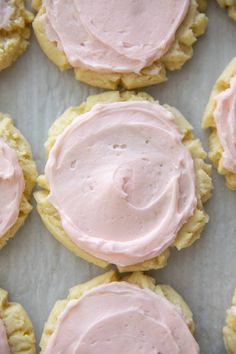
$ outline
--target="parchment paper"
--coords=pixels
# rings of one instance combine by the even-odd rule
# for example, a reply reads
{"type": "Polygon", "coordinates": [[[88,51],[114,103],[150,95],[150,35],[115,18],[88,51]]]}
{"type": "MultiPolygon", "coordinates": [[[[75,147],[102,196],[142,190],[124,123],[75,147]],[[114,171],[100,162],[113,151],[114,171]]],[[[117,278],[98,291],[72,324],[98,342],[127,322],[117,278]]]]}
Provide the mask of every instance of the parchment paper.
{"type": "MultiPolygon", "coordinates": [[[[192,247],[180,252],[173,252],[167,267],[163,270],[150,272],[161,282],[169,283],[183,295],[193,311],[196,324],[196,336],[201,348],[201,354],[224,354],[222,335],[226,307],[229,307],[236,281],[236,193],[226,189],[224,179],[214,171],[214,196],[207,206],[211,219],[201,238],[192,247]]],[[[86,281],[103,271],[78,258],[68,251],[49,234],[34,209],[26,224],[0,253],[0,286],[9,291],[11,299],[21,303],[30,314],[39,341],[43,326],[55,301],[66,296],[69,288],[80,282],[86,281]]],[[[61,73],[47,58],[41,50],[33,37],[28,51],[11,68],[0,73],[0,111],[10,113],[14,118],[16,125],[30,142],[39,172],[43,172],[45,162],[43,145],[46,139],[48,129],[55,119],[67,108],[72,105],[78,105],[90,95],[101,91],[75,81],[72,72],[61,73]]],[[[226,65],[236,54],[236,23],[229,19],[225,11],[219,8],[215,1],[211,0],[208,8],[209,24],[207,34],[200,38],[194,48],[194,57],[181,70],[170,75],[168,82],[145,90],[164,103],[176,106],[195,127],[195,133],[203,142],[207,149],[207,133],[200,130],[201,118],[213,84],[226,65]]]]}

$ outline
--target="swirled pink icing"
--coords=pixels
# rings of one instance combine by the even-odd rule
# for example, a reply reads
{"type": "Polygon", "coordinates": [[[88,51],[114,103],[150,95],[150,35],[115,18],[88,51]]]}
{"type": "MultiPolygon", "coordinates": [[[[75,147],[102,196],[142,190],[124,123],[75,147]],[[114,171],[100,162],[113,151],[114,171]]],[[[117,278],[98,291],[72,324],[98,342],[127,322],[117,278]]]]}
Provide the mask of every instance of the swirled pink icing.
{"type": "Polygon", "coordinates": [[[217,105],[214,113],[217,129],[218,136],[223,147],[223,166],[228,170],[236,174],[236,75],[230,80],[230,87],[219,94],[216,98],[217,105]]]}
{"type": "Polygon", "coordinates": [[[25,184],[22,170],[19,164],[17,155],[15,151],[11,148],[0,138],[0,237],[4,235],[15,223],[18,217],[20,204],[25,184]]]}
{"type": "Polygon", "coordinates": [[[195,176],[193,160],[188,150],[183,144],[172,114],[166,109],[158,104],[145,101],[129,101],[94,106],[91,111],[77,117],[73,122],[58,138],[49,155],[45,170],[48,179],[50,190],[49,200],[60,214],[63,228],[74,243],[89,253],[99,258],[121,266],[131,265],[155,257],[173,243],[179,230],[187,221],[193,213],[196,205],[195,186],[195,176]]]}
{"type": "Polygon", "coordinates": [[[83,67],[102,72],[140,72],[143,68],[148,66],[163,56],[171,46],[175,38],[176,32],[186,15],[190,4],[190,0],[96,0],[42,0],[47,13],[42,18],[48,38],[53,41],[57,41],[59,47],[63,49],[70,63],[74,67],[83,67]]]}
{"type": "Polygon", "coordinates": [[[0,29],[6,28],[8,24],[11,16],[13,12],[13,8],[10,3],[10,0],[0,0],[0,29]]]}
{"type": "Polygon", "coordinates": [[[7,337],[6,330],[3,322],[0,318],[0,353],[3,354],[10,354],[10,350],[7,337]]]}
{"type": "Polygon", "coordinates": [[[125,282],[105,284],[87,292],[80,300],[71,300],[67,305],[59,317],[54,331],[43,354],[53,354],[57,353],[64,354],[106,354],[110,353],[117,354],[123,353],[130,354],[199,354],[199,348],[186,323],[182,314],[181,310],[172,304],[163,296],[146,289],[141,289],[135,286],[125,282]]]}

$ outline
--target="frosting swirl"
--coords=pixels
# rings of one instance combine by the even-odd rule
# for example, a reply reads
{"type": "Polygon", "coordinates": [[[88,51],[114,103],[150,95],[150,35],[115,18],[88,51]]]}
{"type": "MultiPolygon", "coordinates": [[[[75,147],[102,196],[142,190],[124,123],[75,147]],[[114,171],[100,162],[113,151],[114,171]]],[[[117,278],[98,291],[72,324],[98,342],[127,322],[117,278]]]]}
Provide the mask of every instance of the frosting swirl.
{"type": "Polygon", "coordinates": [[[11,16],[13,12],[13,8],[11,7],[10,2],[9,0],[0,0],[0,29],[6,28],[9,22],[11,16]]]}
{"type": "Polygon", "coordinates": [[[217,133],[224,150],[223,155],[223,166],[228,170],[236,174],[236,75],[230,80],[230,87],[215,97],[217,104],[214,114],[217,128],[217,133]]]}
{"type": "Polygon", "coordinates": [[[19,164],[17,155],[15,151],[11,148],[0,138],[0,194],[1,198],[0,209],[0,237],[4,235],[14,224],[18,217],[20,204],[25,184],[22,170],[19,164]]]}
{"type": "Polygon", "coordinates": [[[65,354],[83,354],[87,353],[96,354],[106,354],[110,353],[117,354],[123,353],[132,354],[155,354],[159,353],[166,354],[199,354],[199,348],[188,327],[179,308],[170,303],[166,298],[147,289],[141,289],[135,286],[125,282],[115,283],[100,286],[88,292],[79,300],[71,300],[67,305],[59,317],[56,326],[55,330],[49,340],[44,354],[52,354],[56,353],[65,354]]]}
{"type": "Polygon", "coordinates": [[[50,189],[49,200],[60,214],[62,225],[67,234],[78,246],[96,257],[121,266],[135,264],[157,256],[173,243],[179,230],[188,220],[193,213],[196,205],[195,186],[195,176],[193,160],[188,150],[183,144],[172,114],[159,104],[146,101],[129,101],[94,106],[91,111],[77,117],[58,138],[49,155],[45,170],[50,189]]]}
{"type": "Polygon", "coordinates": [[[102,0],[44,0],[43,3],[46,10],[46,16],[43,16],[43,21],[48,38],[53,41],[57,41],[59,47],[63,49],[70,64],[74,67],[83,67],[102,72],[140,72],[143,68],[148,66],[163,56],[171,46],[175,38],[176,32],[186,15],[190,4],[190,0],[102,0]]]}
{"type": "Polygon", "coordinates": [[[10,350],[7,337],[6,330],[4,324],[4,323],[0,318],[0,353],[5,354],[10,354],[10,350]]]}

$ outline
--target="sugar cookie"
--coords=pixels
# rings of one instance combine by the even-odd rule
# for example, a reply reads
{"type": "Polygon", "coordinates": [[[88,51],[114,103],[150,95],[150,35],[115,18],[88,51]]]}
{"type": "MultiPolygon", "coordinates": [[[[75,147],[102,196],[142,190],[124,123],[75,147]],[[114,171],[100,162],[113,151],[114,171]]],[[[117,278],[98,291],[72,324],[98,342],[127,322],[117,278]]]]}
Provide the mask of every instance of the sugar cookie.
{"type": "Polygon", "coordinates": [[[0,180],[1,199],[0,208],[0,249],[6,244],[8,240],[14,236],[18,230],[24,223],[28,215],[32,209],[30,202],[31,193],[36,181],[37,175],[36,167],[32,157],[31,149],[28,143],[18,130],[14,127],[12,119],[7,115],[0,113],[0,163],[1,167],[0,180]]]}
{"type": "Polygon", "coordinates": [[[235,129],[236,123],[236,58],[234,58],[225,69],[216,82],[214,86],[207,106],[203,118],[203,122],[202,124],[203,128],[210,128],[211,132],[209,138],[209,147],[210,149],[209,156],[215,166],[220,174],[225,176],[227,187],[233,190],[236,190],[236,133],[235,129]]]}
{"type": "Polygon", "coordinates": [[[92,352],[101,354],[126,352],[137,354],[155,353],[177,354],[200,354],[199,347],[192,334],[194,330],[194,325],[191,311],[180,295],[167,285],[156,285],[155,279],[141,273],[134,273],[121,279],[115,272],[111,271],[84,284],[78,285],[71,289],[68,296],[65,300],[57,301],[45,325],[40,344],[43,354],[52,354],[61,352],[69,354],[74,353],[75,347],[77,352],[82,353],[92,352]]]}
{"type": "Polygon", "coordinates": [[[0,0],[0,71],[10,66],[26,49],[29,43],[30,31],[29,26],[33,20],[33,14],[25,9],[25,0],[0,0]]]}
{"type": "Polygon", "coordinates": [[[0,350],[1,354],[36,354],[35,343],[35,337],[33,327],[31,322],[27,314],[21,305],[17,303],[8,301],[8,293],[4,290],[0,288],[0,350]]]}
{"type": "Polygon", "coordinates": [[[52,234],[65,246],[77,255],[102,267],[106,267],[110,263],[116,264],[121,272],[165,267],[171,246],[181,249],[189,246],[200,237],[201,231],[209,219],[202,205],[210,198],[212,186],[211,177],[211,167],[204,162],[206,155],[199,140],[194,138],[191,126],[176,109],[168,106],[162,106],[149,95],[142,93],[137,94],[130,92],[107,92],[90,98],[80,106],[68,109],[53,125],[49,131],[49,137],[45,145],[48,158],[44,176],[40,176],[38,180],[41,191],[36,192],[37,208],[43,221],[52,234]]]}
{"type": "Polygon", "coordinates": [[[77,79],[94,86],[111,89],[115,89],[119,86],[129,89],[147,86],[165,81],[167,77],[167,71],[180,69],[186,61],[193,56],[193,45],[197,38],[204,33],[207,25],[207,18],[204,12],[206,5],[206,0],[170,0],[166,1],[148,0],[141,0],[137,2],[130,0],[122,1],[100,0],[95,2],[91,0],[77,0],[72,2],[41,0],[33,0],[33,6],[38,12],[33,24],[35,34],[42,49],[53,63],[55,63],[62,71],[73,67],[77,79]],[[65,26],[69,22],[71,26],[65,26]]]}

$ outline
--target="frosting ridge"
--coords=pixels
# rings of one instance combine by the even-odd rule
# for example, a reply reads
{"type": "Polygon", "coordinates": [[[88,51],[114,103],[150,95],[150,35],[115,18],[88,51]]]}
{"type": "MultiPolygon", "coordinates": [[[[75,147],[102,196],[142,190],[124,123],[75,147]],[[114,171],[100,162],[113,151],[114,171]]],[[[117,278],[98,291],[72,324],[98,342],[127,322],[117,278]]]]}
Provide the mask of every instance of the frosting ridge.
{"type": "Polygon", "coordinates": [[[18,161],[17,153],[11,148],[0,138],[0,193],[1,197],[0,210],[0,237],[2,236],[13,226],[17,219],[19,213],[19,209],[21,200],[25,185],[23,173],[18,161]]]}
{"type": "Polygon", "coordinates": [[[91,111],[77,117],[58,138],[49,155],[45,170],[48,179],[50,190],[49,200],[60,214],[63,228],[71,239],[80,247],[89,253],[99,258],[118,265],[123,266],[134,264],[153,258],[161,253],[173,243],[180,229],[192,215],[196,205],[194,164],[188,149],[183,145],[181,136],[174,121],[174,116],[163,107],[158,104],[145,101],[129,101],[94,106],[91,111]]]}
{"type": "Polygon", "coordinates": [[[99,286],[87,292],[83,297],[78,300],[70,300],[60,315],[57,322],[55,330],[49,339],[44,354],[60,353],[63,354],[83,354],[87,353],[96,354],[107,354],[112,352],[116,354],[123,352],[130,354],[155,354],[159,353],[172,354],[199,354],[199,348],[188,327],[182,314],[181,310],[172,304],[163,296],[155,293],[147,289],[143,289],[125,282],[114,282],[109,284],[99,286]]]}
{"type": "Polygon", "coordinates": [[[236,75],[230,80],[230,87],[218,95],[215,99],[217,104],[214,114],[216,122],[217,130],[218,135],[222,146],[224,150],[223,155],[223,166],[228,170],[236,174],[236,75]]]}
{"type": "Polygon", "coordinates": [[[74,67],[84,67],[95,71],[106,72],[139,72],[163,56],[171,46],[175,38],[176,32],[184,19],[190,6],[190,0],[122,0],[118,1],[114,0],[101,0],[97,1],[89,0],[44,0],[43,3],[46,10],[46,18],[43,16],[43,21],[47,35],[49,39],[58,43],[59,47],[63,49],[70,64],[74,67]],[[145,27],[145,31],[139,30],[145,27]]]}

